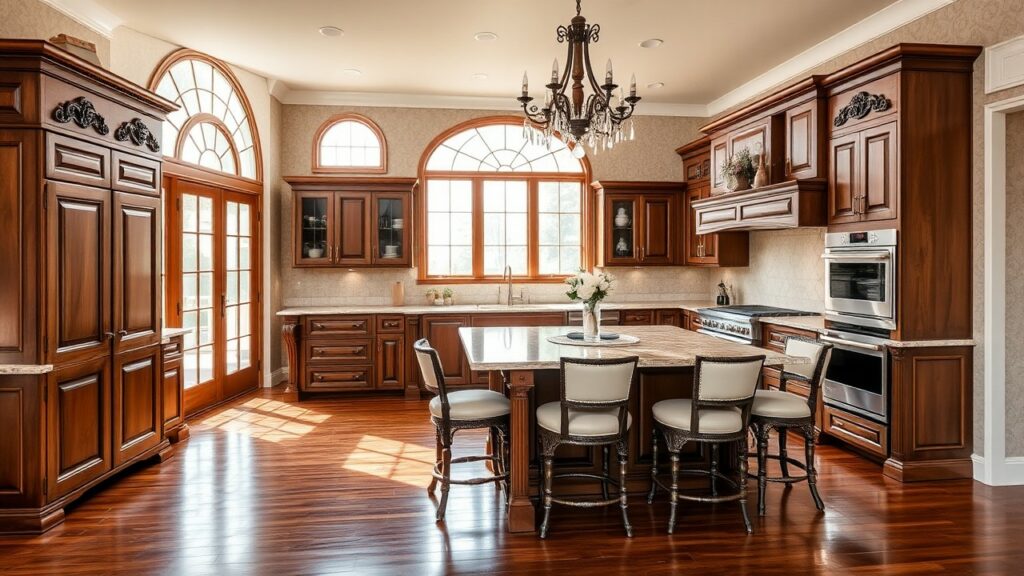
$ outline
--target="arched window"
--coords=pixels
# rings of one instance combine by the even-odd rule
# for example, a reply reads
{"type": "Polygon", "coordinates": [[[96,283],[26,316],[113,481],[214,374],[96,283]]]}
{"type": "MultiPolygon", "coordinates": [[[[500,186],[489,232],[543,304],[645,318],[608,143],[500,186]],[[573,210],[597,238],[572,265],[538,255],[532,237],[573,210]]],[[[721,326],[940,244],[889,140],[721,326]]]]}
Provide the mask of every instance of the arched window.
{"type": "Polygon", "coordinates": [[[160,95],[178,104],[180,109],[168,115],[164,124],[162,148],[165,154],[202,167],[254,180],[262,180],[262,175],[258,136],[248,101],[230,70],[217,60],[184,48],[169,56],[157,70],[151,87],[160,95]]]}
{"type": "Polygon", "coordinates": [[[559,140],[549,146],[530,141],[531,128],[524,129],[521,119],[501,117],[475,120],[456,127],[439,136],[428,148],[421,162],[421,180],[424,184],[424,196],[419,215],[424,247],[419,268],[420,280],[500,278],[508,265],[516,278],[530,280],[560,279],[577,271],[584,264],[584,238],[585,186],[589,176],[587,159],[577,159],[567,145],[559,140]]]}
{"type": "Polygon", "coordinates": [[[317,173],[346,172],[371,173],[385,173],[387,164],[387,151],[385,138],[378,126],[367,117],[352,112],[333,116],[323,123],[317,131],[314,139],[313,162],[313,171],[317,173]]]}

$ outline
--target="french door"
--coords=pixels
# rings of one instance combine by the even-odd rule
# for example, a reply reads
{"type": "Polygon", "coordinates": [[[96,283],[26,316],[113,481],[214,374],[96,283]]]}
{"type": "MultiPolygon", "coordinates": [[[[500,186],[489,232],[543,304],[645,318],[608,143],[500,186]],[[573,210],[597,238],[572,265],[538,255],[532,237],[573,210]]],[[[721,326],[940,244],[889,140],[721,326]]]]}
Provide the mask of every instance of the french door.
{"type": "Polygon", "coordinates": [[[170,179],[167,187],[173,210],[168,226],[167,291],[167,317],[192,330],[191,334],[185,336],[182,364],[186,414],[194,413],[257,386],[259,381],[259,352],[258,272],[259,252],[258,197],[184,180],[170,179]]]}

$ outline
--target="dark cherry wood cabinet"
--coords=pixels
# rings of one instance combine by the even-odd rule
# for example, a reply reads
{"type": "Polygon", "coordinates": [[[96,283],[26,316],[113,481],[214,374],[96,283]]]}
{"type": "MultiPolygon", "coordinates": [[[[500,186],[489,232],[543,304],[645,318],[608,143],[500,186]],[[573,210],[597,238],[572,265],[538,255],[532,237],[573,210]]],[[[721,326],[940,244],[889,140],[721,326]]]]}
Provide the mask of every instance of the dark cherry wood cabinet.
{"type": "Polygon", "coordinates": [[[402,390],[405,386],[405,365],[404,361],[405,351],[405,338],[403,334],[381,334],[377,336],[376,373],[376,388],[382,390],[402,390]]]}
{"type": "Polygon", "coordinates": [[[409,178],[290,177],[286,179],[293,191],[293,267],[410,267],[412,259],[412,195],[416,180],[409,178]]]}
{"type": "Polygon", "coordinates": [[[421,337],[426,338],[438,352],[446,381],[449,386],[467,386],[473,384],[468,364],[458,332],[459,328],[471,326],[471,319],[470,315],[450,314],[438,314],[421,316],[421,337]]]}
{"type": "Polygon", "coordinates": [[[711,197],[713,168],[711,161],[714,154],[709,148],[711,140],[705,137],[676,149],[676,153],[680,155],[683,163],[686,186],[680,209],[683,220],[680,263],[691,266],[747,266],[749,261],[749,238],[747,232],[728,232],[720,234],[697,234],[696,213],[692,203],[711,197]],[[721,242],[722,252],[718,250],[721,242]]]}
{"type": "Polygon", "coordinates": [[[182,354],[184,349],[183,334],[166,339],[161,343],[162,381],[162,425],[164,433],[173,444],[189,437],[189,428],[185,422],[184,401],[184,390],[182,368],[182,354]]]}
{"type": "Polygon", "coordinates": [[[829,170],[829,225],[877,221],[890,221],[897,218],[899,183],[898,167],[897,122],[888,122],[883,124],[833,137],[830,141],[829,170]]]}
{"type": "Polygon", "coordinates": [[[0,532],[43,532],[64,520],[64,506],[107,478],[146,458],[169,456],[165,427],[175,421],[163,408],[170,387],[165,380],[160,341],[162,326],[162,211],[159,186],[162,154],[126,136],[129,126],[145,125],[158,143],[165,115],[176,105],[41,40],[0,40],[0,93],[14,98],[0,101],[0,209],[0,238],[5,248],[0,258],[0,363],[53,366],[53,372],[35,375],[0,375],[0,415],[5,431],[18,430],[19,434],[0,434],[0,532]]]}
{"type": "Polygon", "coordinates": [[[683,184],[678,182],[640,182],[600,181],[592,184],[596,194],[596,202],[598,212],[597,247],[597,266],[656,266],[675,265],[679,263],[680,229],[680,208],[682,200],[683,184]]]}
{"type": "Polygon", "coordinates": [[[784,180],[793,180],[824,177],[825,148],[823,142],[825,134],[824,106],[819,98],[815,98],[796,105],[784,112],[785,139],[784,180]]]}

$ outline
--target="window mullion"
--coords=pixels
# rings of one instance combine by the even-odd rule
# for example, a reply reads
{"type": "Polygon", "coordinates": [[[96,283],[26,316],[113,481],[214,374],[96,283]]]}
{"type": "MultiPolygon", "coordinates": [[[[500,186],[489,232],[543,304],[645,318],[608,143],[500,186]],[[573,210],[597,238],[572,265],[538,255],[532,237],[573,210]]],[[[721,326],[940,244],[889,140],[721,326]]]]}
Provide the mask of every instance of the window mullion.
{"type": "Polygon", "coordinates": [[[527,210],[528,231],[527,244],[528,272],[530,278],[537,278],[539,274],[539,218],[538,214],[539,204],[538,200],[539,180],[531,177],[528,181],[527,210]]]}
{"type": "Polygon", "coordinates": [[[483,206],[483,186],[482,179],[473,177],[472,182],[473,191],[472,222],[472,249],[473,277],[478,279],[483,277],[484,263],[484,255],[483,206]]]}

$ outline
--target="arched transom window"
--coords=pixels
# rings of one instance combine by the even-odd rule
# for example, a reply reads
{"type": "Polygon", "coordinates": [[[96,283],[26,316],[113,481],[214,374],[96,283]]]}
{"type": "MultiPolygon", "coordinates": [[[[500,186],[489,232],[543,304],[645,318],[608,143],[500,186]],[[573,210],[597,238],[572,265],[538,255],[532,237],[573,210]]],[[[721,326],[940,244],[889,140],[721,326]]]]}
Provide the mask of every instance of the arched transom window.
{"type": "Polygon", "coordinates": [[[387,158],[386,141],[379,127],[367,117],[352,113],[332,116],[319,128],[314,139],[313,172],[345,172],[378,173],[386,172],[387,158]]]}
{"type": "Polygon", "coordinates": [[[163,154],[210,169],[256,180],[261,178],[258,162],[258,146],[249,105],[234,79],[223,65],[209,58],[189,53],[169,58],[161,68],[155,90],[160,95],[178,104],[181,108],[167,116],[163,131],[163,154]]]}
{"type": "Polygon", "coordinates": [[[563,142],[557,141],[549,147],[531,142],[521,122],[499,119],[474,121],[455,128],[438,138],[428,150],[421,164],[425,198],[421,214],[425,242],[420,269],[420,280],[500,278],[508,265],[516,278],[536,280],[561,278],[578,271],[583,263],[583,237],[584,186],[590,169],[563,142]]]}

